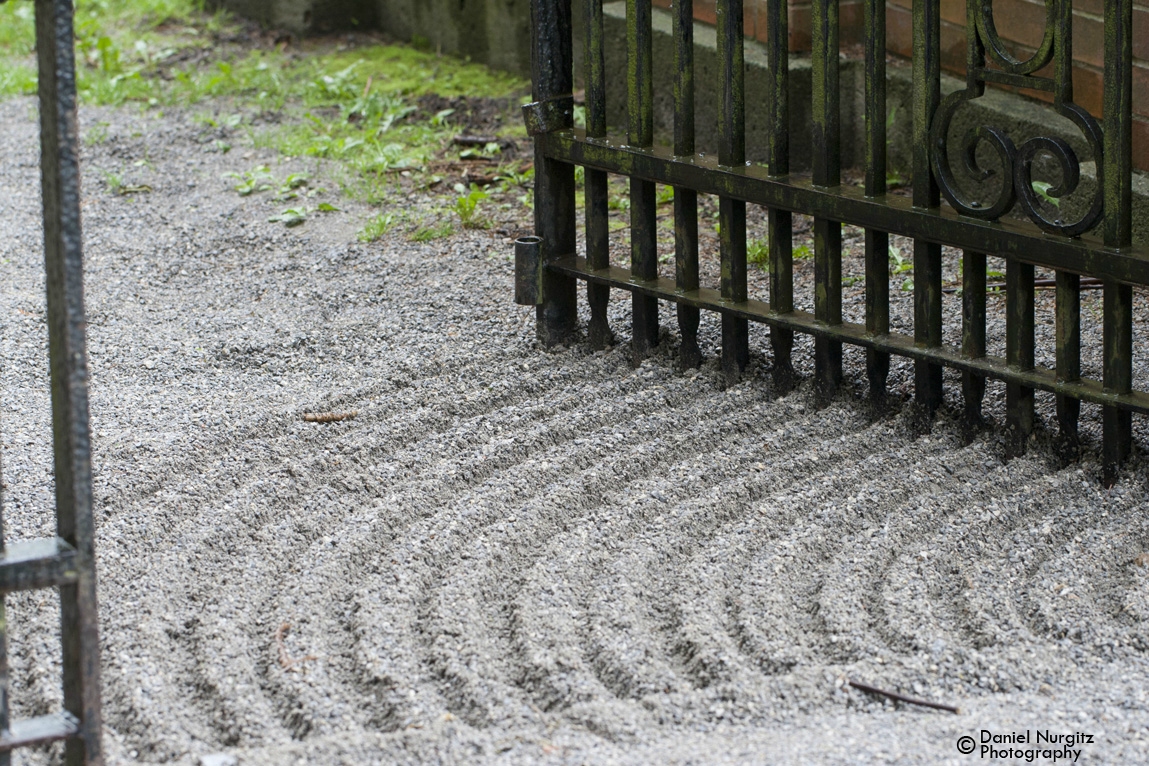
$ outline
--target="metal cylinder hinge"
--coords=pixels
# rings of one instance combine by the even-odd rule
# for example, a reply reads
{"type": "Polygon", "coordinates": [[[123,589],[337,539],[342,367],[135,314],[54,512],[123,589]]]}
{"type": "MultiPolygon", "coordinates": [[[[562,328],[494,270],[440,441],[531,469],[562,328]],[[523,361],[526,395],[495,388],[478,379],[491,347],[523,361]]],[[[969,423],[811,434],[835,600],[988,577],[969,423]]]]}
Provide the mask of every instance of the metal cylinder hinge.
{"type": "Polygon", "coordinates": [[[515,240],[515,302],[520,305],[542,305],[542,239],[537,236],[524,236],[515,240]]]}

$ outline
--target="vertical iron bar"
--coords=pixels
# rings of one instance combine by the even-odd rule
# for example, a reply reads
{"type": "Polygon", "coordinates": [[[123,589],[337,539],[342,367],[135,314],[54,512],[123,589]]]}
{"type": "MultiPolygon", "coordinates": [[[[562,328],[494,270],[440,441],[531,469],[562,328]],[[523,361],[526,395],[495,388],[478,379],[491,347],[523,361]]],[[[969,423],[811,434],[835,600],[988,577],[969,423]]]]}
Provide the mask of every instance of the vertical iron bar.
{"type": "MultiPolygon", "coordinates": [[[[0,731],[7,732],[10,727],[10,705],[9,690],[10,678],[7,645],[6,594],[0,593],[0,731]]],[[[11,766],[11,751],[0,752],[0,766],[11,766]]],[[[0,553],[4,549],[0,547],[0,553]]]]}
{"type": "MultiPolygon", "coordinates": [[[[535,231],[543,240],[543,301],[537,310],[537,330],[540,341],[549,346],[564,342],[575,332],[577,320],[575,280],[545,268],[546,262],[574,253],[576,224],[574,170],[573,165],[547,158],[542,151],[540,141],[535,142],[535,231]]],[[[537,102],[572,93],[572,45],[570,0],[532,0],[532,87],[533,97],[537,102]]]]}
{"type": "MultiPolygon", "coordinates": [[[[1104,350],[1103,379],[1105,390],[1114,393],[1127,393],[1131,390],[1132,376],[1132,289],[1130,285],[1110,282],[1104,286],[1104,313],[1103,344],[1104,350]]],[[[1131,449],[1131,412],[1112,406],[1104,406],[1103,411],[1103,482],[1108,488],[1117,481],[1120,466],[1128,456],[1131,449]]]]}
{"type": "MultiPolygon", "coordinates": [[[[1056,271],[1055,327],[1056,375],[1059,381],[1074,382],[1080,379],[1080,279],[1077,274],[1056,271]]],[[[1057,0],[1054,28],[1055,71],[1055,102],[1059,105],[1073,100],[1072,67],[1072,0],[1057,0]]],[[[1065,395],[1056,395],[1056,408],[1060,437],[1060,452],[1065,461],[1077,459],[1079,452],[1078,424],[1081,400],[1065,395]]]]}
{"type": "MultiPolygon", "coordinates": [[[[1007,362],[1011,368],[1020,371],[1031,371],[1034,367],[1034,266],[1011,259],[1007,262],[1006,287],[1007,314],[1006,321],[1007,362]]],[[[1008,456],[1016,456],[1024,453],[1027,441],[1034,429],[1034,390],[1011,381],[1007,386],[1006,410],[1009,433],[1007,451],[1008,456]]]]}
{"type": "MultiPolygon", "coordinates": [[[[675,78],[674,83],[674,153],[679,156],[689,156],[695,154],[694,67],[693,30],[693,0],[675,0],[673,24],[675,78]]],[[[676,287],[684,292],[699,289],[697,192],[684,187],[675,187],[674,193],[675,240],[676,256],[676,287]]],[[[700,309],[679,303],[676,307],[681,336],[680,361],[683,368],[697,367],[702,362],[697,338],[700,316],[700,309]]]]}
{"type": "MultiPolygon", "coordinates": [[[[887,192],[886,175],[886,7],[882,0],[866,0],[864,7],[865,49],[865,109],[866,131],[865,159],[866,165],[865,192],[867,196],[882,196],[887,192]]],[[[865,235],[866,330],[873,335],[884,335],[889,333],[889,234],[868,228],[865,235]]],[[[878,406],[884,401],[890,360],[889,354],[869,349],[867,353],[867,374],[872,402],[878,406]]]]}
{"type": "Polygon", "coordinates": [[[98,634],[91,477],[80,208],[80,184],[73,48],[73,17],[71,0],[37,0],[35,7],[40,100],[42,193],[53,432],[57,535],[76,548],[77,583],[60,586],[64,708],[81,722],[80,736],[66,740],[64,761],[71,766],[102,764],[98,634]]]}
{"type": "MultiPolygon", "coordinates": [[[[628,106],[628,144],[637,147],[647,147],[653,144],[652,15],[650,0],[627,0],[628,106]]],[[[655,279],[657,275],[656,222],[656,196],[654,183],[632,177],[630,182],[631,254],[633,275],[640,279],[655,279]]],[[[633,362],[637,366],[658,342],[658,299],[634,292],[632,296],[633,362]]]]}
{"type": "MultiPolygon", "coordinates": [[[[932,173],[930,160],[929,129],[931,120],[940,100],[940,13],[939,0],[913,0],[913,205],[919,208],[937,207],[940,202],[939,189],[932,173]]],[[[914,294],[915,312],[914,331],[916,344],[931,347],[941,346],[942,337],[941,294],[941,245],[920,239],[914,242],[914,294]]],[[[935,363],[918,360],[915,364],[916,400],[928,423],[942,402],[942,367],[935,363]]]]}
{"type": "MultiPolygon", "coordinates": [[[[1058,381],[1073,382],[1080,379],[1080,277],[1076,274],[1058,271],[1056,277],[1056,373],[1058,381]]],[[[1059,394],[1056,399],[1057,416],[1063,444],[1064,456],[1069,459],[1076,459],[1079,450],[1078,427],[1080,399],[1059,394]]]]}
{"type": "MultiPolygon", "coordinates": [[[[1102,184],[1103,188],[1104,222],[1103,226],[1105,245],[1112,247],[1125,247],[1131,244],[1132,84],[1132,0],[1104,0],[1105,61],[1103,106],[1104,136],[1102,184]]],[[[1104,386],[1110,393],[1127,393],[1132,387],[1132,291],[1130,286],[1107,281],[1104,290],[1104,386]]],[[[1107,405],[1103,410],[1103,482],[1110,487],[1116,480],[1120,465],[1129,454],[1131,447],[1131,412],[1107,405]]]]}
{"type": "MultiPolygon", "coordinates": [[[[838,0],[814,0],[812,7],[812,80],[813,84],[812,123],[813,183],[824,188],[840,184],[840,150],[838,0]]],[[[828,325],[842,324],[841,255],[841,223],[817,217],[814,222],[815,266],[815,318],[828,325]]],[[[842,377],[842,343],[821,337],[815,337],[815,380],[818,397],[822,402],[833,396],[842,377]]]]}
{"type": "MultiPolygon", "coordinates": [[[[585,0],[584,69],[586,73],[587,136],[593,138],[605,137],[607,130],[603,22],[602,0],[585,0]]],[[[584,169],[587,264],[591,268],[600,269],[609,267],[608,175],[604,170],[584,169]]],[[[587,295],[591,314],[588,329],[588,342],[592,349],[601,349],[614,341],[607,318],[610,291],[608,286],[587,281],[587,295]]]]}
{"type": "MultiPolygon", "coordinates": [[[[788,8],[787,0],[766,0],[768,23],[767,62],[770,74],[768,169],[773,177],[789,175],[789,143],[788,8]]],[[[770,293],[771,309],[780,314],[793,312],[792,212],[770,208],[768,212],[768,248],[770,263],[770,293]]],[[[795,383],[791,357],[794,335],[793,330],[775,327],[771,331],[774,385],[777,392],[784,393],[790,390],[795,383]]]]}
{"type": "MultiPolygon", "coordinates": [[[[986,254],[964,250],[962,269],[962,354],[970,359],[983,358],[986,354],[986,254]]],[[[964,408],[964,424],[968,437],[982,421],[982,405],[985,389],[985,377],[968,372],[962,372],[962,381],[964,408]]]]}
{"type": "MultiPolygon", "coordinates": [[[[10,682],[9,663],[7,651],[7,635],[6,594],[0,591],[0,731],[8,731],[10,727],[10,701],[9,694],[10,682]]],[[[3,555],[6,546],[4,524],[4,493],[5,483],[0,469],[0,555],[3,555]]],[[[0,766],[10,766],[11,760],[10,752],[2,752],[0,756],[0,766]]]]}
{"type": "MultiPolygon", "coordinates": [[[[718,27],[717,53],[721,70],[722,88],[719,123],[719,164],[736,167],[745,165],[744,45],[743,40],[743,0],[718,0],[716,11],[718,27]]],[[[722,196],[719,203],[721,274],[721,294],[724,299],[735,302],[745,302],[747,298],[746,231],[746,202],[722,196]]],[[[749,359],[748,324],[746,319],[722,314],[722,366],[728,383],[737,383],[749,359]]]]}

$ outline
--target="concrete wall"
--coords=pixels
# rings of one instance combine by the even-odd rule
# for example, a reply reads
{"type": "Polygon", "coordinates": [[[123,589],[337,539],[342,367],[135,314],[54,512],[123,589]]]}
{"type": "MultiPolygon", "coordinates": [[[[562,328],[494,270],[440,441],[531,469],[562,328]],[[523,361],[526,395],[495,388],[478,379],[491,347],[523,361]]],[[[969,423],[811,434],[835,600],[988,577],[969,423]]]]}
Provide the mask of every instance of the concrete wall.
{"type": "Polygon", "coordinates": [[[255,20],[268,27],[287,30],[298,34],[358,28],[373,29],[379,26],[378,6],[375,0],[209,0],[209,7],[224,7],[242,16],[255,20]]]}
{"type": "Polygon", "coordinates": [[[214,7],[225,7],[242,16],[253,19],[266,26],[301,34],[360,28],[382,30],[398,39],[420,41],[435,50],[465,57],[527,77],[530,73],[530,0],[209,0],[214,7]]]}
{"type": "Polygon", "coordinates": [[[420,38],[436,50],[470,58],[493,67],[525,76],[530,75],[530,0],[374,0],[381,29],[397,38],[408,40],[420,38]]]}

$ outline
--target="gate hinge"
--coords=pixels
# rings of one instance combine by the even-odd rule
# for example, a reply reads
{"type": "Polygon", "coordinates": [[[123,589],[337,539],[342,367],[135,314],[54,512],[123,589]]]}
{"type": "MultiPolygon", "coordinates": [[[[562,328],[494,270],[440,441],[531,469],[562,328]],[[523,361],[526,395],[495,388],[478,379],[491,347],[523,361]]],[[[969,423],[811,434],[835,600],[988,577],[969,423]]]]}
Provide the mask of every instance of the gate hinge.
{"type": "Polygon", "coordinates": [[[572,128],[573,124],[573,95],[564,95],[526,104],[522,106],[527,133],[532,136],[572,128]]]}
{"type": "Polygon", "coordinates": [[[537,236],[525,236],[515,240],[515,302],[520,305],[542,305],[542,276],[543,272],[542,239],[537,236]]]}

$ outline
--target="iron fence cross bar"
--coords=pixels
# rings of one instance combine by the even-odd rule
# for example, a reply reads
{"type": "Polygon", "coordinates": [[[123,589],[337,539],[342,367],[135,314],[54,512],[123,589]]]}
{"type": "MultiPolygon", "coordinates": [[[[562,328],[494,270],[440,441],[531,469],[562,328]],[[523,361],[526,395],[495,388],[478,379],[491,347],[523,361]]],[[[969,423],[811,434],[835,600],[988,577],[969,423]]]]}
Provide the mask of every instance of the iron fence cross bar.
{"type": "MultiPolygon", "coordinates": [[[[560,127],[536,134],[536,223],[539,282],[538,334],[548,345],[570,339],[577,326],[574,284],[586,280],[590,307],[589,341],[598,348],[612,337],[605,315],[609,288],[633,294],[632,341],[636,364],[659,341],[658,299],[676,303],[682,365],[698,366],[698,311],[717,311],[722,317],[722,370],[736,381],[748,358],[746,321],[770,325],[775,383],[782,391],[793,384],[792,350],[795,331],[815,337],[815,388],[824,402],[842,379],[842,343],[865,347],[870,396],[879,404],[885,396],[890,354],[915,360],[916,403],[927,420],[943,401],[942,368],[961,370],[965,420],[978,423],[987,377],[1006,382],[1010,455],[1023,451],[1034,428],[1034,390],[1054,392],[1062,441],[1076,454],[1079,403],[1087,400],[1103,407],[1103,481],[1111,485],[1131,447],[1131,414],[1149,412],[1149,395],[1132,387],[1132,286],[1149,284],[1149,250],[1131,245],[1132,0],[1105,0],[1104,117],[1100,122],[1072,99],[1072,0],[1048,0],[1043,38],[1029,58],[1017,58],[998,36],[991,3],[967,2],[966,88],[941,97],[940,0],[913,2],[912,109],[912,199],[886,193],[886,10],[880,0],[865,0],[865,183],[861,190],[841,185],[838,0],[814,0],[812,8],[812,179],[790,176],[787,6],[784,0],[767,0],[768,135],[765,166],[746,165],[745,81],[742,0],[717,0],[718,79],[704,85],[719,91],[718,158],[695,152],[693,3],[681,0],[672,8],[674,133],[671,147],[656,146],[652,130],[651,0],[627,0],[627,135],[611,134],[607,128],[602,1],[585,1],[586,130],[560,127]],[[987,83],[1049,94],[1052,109],[1076,126],[1097,167],[1097,189],[1075,221],[1048,212],[1034,186],[1040,162],[1057,164],[1061,178],[1044,193],[1058,199],[1078,190],[1082,159],[1062,137],[1036,136],[1020,142],[1003,127],[986,123],[962,136],[953,136],[953,116],[985,94],[987,83]],[[1104,279],[1103,377],[1097,380],[1081,378],[1079,276],[1104,279]],[[913,238],[913,334],[890,332],[888,252],[891,233],[913,238]],[[865,322],[842,321],[841,226],[846,222],[865,230],[865,322]],[[1056,271],[1055,368],[1035,365],[1034,266],[1056,271]],[[791,224],[793,213],[814,217],[814,312],[795,311],[791,224]],[[606,203],[608,174],[627,176],[631,185],[630,268],[610,262],[606,203]],[[747,294],[746,202],[766,206],[770,272],[768,301],[747,294]],[[698,193],[719,197],[721,277],[717,289],[702,287],[698,277],[698,193]],[[1006,357],[986,356],[986,255],[1006,259],[1006,357]],[[962,249],[961,345],[948,347],[942,339],[942,246],[962,249]],[[657,273],[655,183],[674,186],[675,277],[663,278],[657,273]],[[575,165],[586,168],[586,251],[576,252],[575,165]],[[988,154],[997,166],[982,167],[988,154]]],[[[533,76],[535,101],[565,98],[573,88],[571,0],[533,0],[533,76]]]]}

